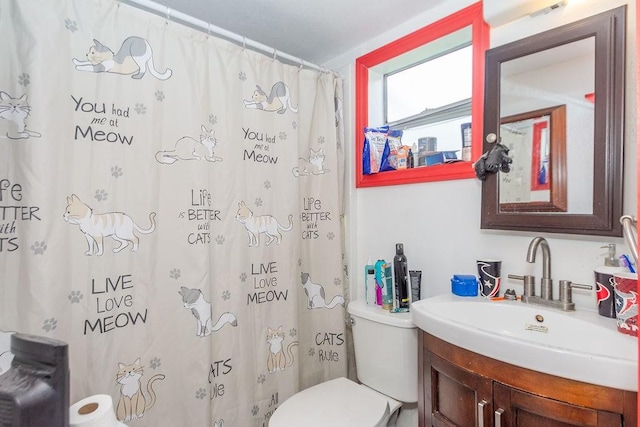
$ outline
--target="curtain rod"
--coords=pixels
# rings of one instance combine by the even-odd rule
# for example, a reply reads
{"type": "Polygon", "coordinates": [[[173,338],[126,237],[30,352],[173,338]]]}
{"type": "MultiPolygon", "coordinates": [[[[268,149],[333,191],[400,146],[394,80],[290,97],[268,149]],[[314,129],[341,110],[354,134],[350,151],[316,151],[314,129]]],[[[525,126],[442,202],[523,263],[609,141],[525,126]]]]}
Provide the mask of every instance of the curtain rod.
{"type": "Polygon", "coordinates": [[[165,16],[169,20],[173,20],[181,22],[209,34],[216,34],[233,41],[243,46],[249,47],[273,56],[274,58],[279,57],[291,62],[298,64],[302,67],[310,68],[325,73],[330,71],[320,66],[297,57],[279,51],[274,48],[221,28],[199,19],[150,0],[117,0],[123,3],[138,7],[155,13],[161,16],[165,16]]]}

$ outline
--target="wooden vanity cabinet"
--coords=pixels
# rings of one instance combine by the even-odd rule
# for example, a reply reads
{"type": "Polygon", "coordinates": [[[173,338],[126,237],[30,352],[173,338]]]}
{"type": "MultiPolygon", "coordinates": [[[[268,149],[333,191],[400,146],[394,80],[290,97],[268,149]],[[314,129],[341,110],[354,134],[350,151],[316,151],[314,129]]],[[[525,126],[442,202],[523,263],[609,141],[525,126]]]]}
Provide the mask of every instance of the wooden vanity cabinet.
{"type": "Polygon", "coordinates": [[[419,333],[419,426],[472,427],[476,426],[491,427],[497,426],[540,427],[580,426],[619,427],[637,426],[637,393],[574,381],[522,368],[466,350],[439,339],[425,332],[419,333]]]}

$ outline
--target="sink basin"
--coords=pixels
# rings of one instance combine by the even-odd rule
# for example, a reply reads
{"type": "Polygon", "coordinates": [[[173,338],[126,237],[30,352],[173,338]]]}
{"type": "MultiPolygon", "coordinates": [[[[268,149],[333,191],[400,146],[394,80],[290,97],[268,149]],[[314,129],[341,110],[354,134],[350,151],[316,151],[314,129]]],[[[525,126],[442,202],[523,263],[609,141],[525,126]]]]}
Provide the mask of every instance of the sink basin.
{"type": "Polygon", "coordinates": [[[446,294],[414,302],[411,307],[412,320],[421,329],[445,341],[466,349],[507,363],[541,372],[588,383],[637,392],[637,338],[617,332],[616,321],[599,315],[595,312],[584,310],[565,312],[515,301],[491,301],[482,297],[462,297],[450,294],[446,294]]]}

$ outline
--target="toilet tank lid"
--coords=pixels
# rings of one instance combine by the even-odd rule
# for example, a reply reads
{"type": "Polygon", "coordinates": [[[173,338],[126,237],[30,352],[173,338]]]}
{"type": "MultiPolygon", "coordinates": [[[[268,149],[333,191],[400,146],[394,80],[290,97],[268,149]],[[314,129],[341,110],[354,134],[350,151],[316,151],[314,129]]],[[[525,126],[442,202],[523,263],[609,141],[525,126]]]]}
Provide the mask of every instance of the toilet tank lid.
{"type": "Polygon", "coordinates": [[[381,307],[374,305],[368,305],[362,300],[356,300],[349,303],[347,310],[351,315],[373,321],[397,327],[406,328],[416,328],[416,325],[414,324],[410,313],[393,313],[383,309],[381,307]]]}

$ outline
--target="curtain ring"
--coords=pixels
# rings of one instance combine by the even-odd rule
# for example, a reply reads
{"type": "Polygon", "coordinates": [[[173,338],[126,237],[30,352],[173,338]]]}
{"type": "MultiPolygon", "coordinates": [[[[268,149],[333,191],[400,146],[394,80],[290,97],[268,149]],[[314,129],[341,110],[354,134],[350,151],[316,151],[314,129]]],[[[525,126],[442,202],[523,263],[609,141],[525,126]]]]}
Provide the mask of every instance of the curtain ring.
{"type": "Polygon", "coordinates": [[[211,23],[207,23],[207,31],[208,33],[207,37],[208,39],[211,35],[211,23]]]}
{"type": "Polygon", "coordinates": [[[276,60],[277,55],[277,51],[274,47],[273,58],[273,60],[276,60]]]}
{"type": "Polygon", "coordinates": [[[169,20],[170,22],[171,16],[171,8],[169,7],[167,7],[166,13],[166,17],[167,23],[167,25],[169,20]]]}
{"type": "Polygon", "coordinates": [[[244,35],[242,38],[242,50],[244,51],[246,47],[246,38],[244,35]]]}

